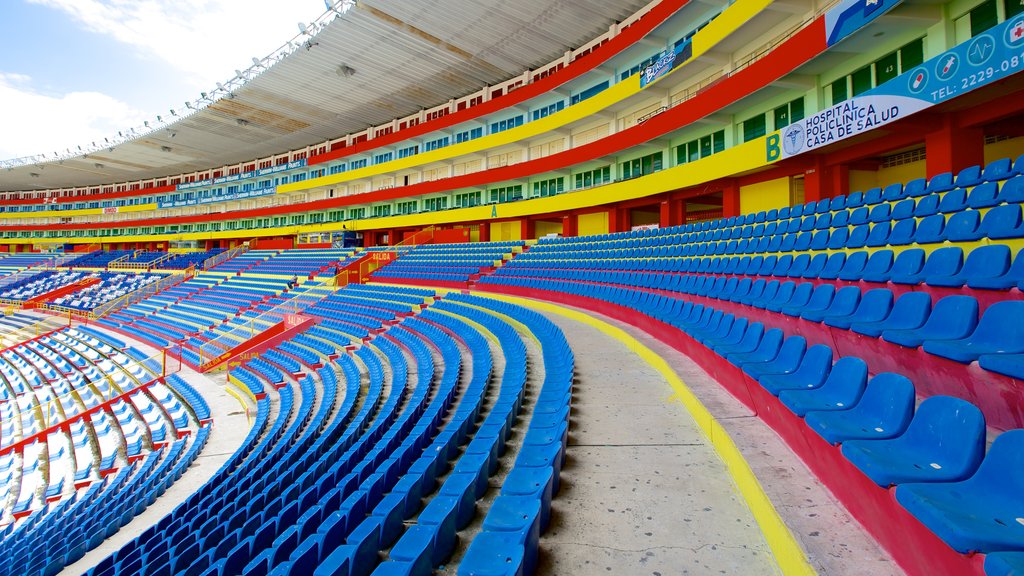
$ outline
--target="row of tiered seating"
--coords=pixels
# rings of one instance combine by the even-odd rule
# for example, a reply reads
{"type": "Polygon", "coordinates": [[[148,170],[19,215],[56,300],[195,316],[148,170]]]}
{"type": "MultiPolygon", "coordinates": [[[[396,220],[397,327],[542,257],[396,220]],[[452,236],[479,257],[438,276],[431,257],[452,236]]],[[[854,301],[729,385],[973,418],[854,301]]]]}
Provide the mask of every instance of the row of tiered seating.
{"type": "MultiPolygon", "coordinates": [[[[55,332],[3,351],[1,369],[7,382],[18,382],[18,406],[29,407],[19,400],[34,396],[38,406],[48,406],[47,422],[63,424],[53,428],[44,439],[20,448],[24,455],[20,486],[10,484],[14,475],[8,476],[0,492],[20,494],[13,510],[2,512],[6,519],[11,512],[18,521],[0,531],[0,574],[55,573],[63,566],[75,561],[151,504],[194,460],[205,442],[208,428],[200,428],[193,442],[185,437],[194,424],[178,396],[195,400],[195,414],[210,418],[207,406],[189,386],[183,395],[173,389],[184,382],[153,383],[155,363],[140,361],[142,354],[113,338],[83,327],[55,332]],[[79,415],[103,403],[107,406],[80,419],[79,415]],[[95,445],[87,429],[98,439],[95,445]],[[43,492],[45,503],[36,499],[43,492]],[[124,399],[108,400],[122,394],[124,399]]],[[[26,438],[40,430],[22,424],[20,438],[26,438]]],[[[31,412],[22,410],[27,422],[35,420],[31,412]]]]}
{"type": "Polygon", "coordinates": [[[334,268],[340,268],[356,258],[354,251],[350,249],[296,249],[285,250],[273,255],[269,258],[255,263],[246,272],[264,274],[274,274],[303,277],[310,276],[315,274],[334,275],[334,268]]]}
{"type": "Polygon", "coordinates": [[[280,251],[274,250],[250,250],[239,255],[229,259],[211,268],[211,271],[226,273],[234,273],[243,271],[277,254],[280,251]]]}
{"type": "Polygon", "coordinates": [[[32,298],[69,285],[90,276],[89,272],[68,272],[42,271],[23,278],[0,289],[0,298],[24,302],[32,298]]]}
{"type": "Polygon", "coordinates": [[[0,272],[5,273],[9,273],[46,263],[59,255],[52,253],[26,253],[22,254],[0,254],[0,272]]]}
{"type": "Polygon", "coordinates": [[[450,244],[432,244],[416,246],[406,252],[399,258],[374,272],[371,277],[382,281],[395,278],[451,282],[468,282],[472,277],[501,264],[505,260],[521,250],[525,243],[517,241],[450,244]]]}
{"type": "Polygon", "coordinates": [[[167,256],[167,252],[163,251],[136,251],[118,263],[123,264],[151,264],[167,256]]]}
{"type": "Polygon", "coordinates": [[[139,273],[111,273],[103,272],[95,276],[101,279],[100,283],[91,285],[69,294],[52,300],[52,304],[81,310],[90,311],[101,305],[136,291],[147,285],[161,280],[164,276],[159,274],[139,273]]]}
{"type": "Polygon", "coordinates": [[[112,250],[108,251],[102,250],[98,250],[84,254],[77,258],[63,263],[62,267],[77,267],[104,268],[111,262],[133,254],[134,250],[112,250]]]}
{"type": "MultiPolygon", "coordinates": [[[[1024,533],[1014,518],[1024,515],[1024,498],[1015,470],[1024,456],[1021,431],[1021,420],[1020,379],[1024,374],[1024,303],[1017,288],[1021,255],[1012,261],[1008,239],[1021,236],[1019,205],[991,202],[1017,202],[1022,179],[1006,160],[987,167],[886,188],[794,208],[667,229],[579,238],[544,239],[479,284],[494,289],[525,290],[524,294],[583,303],[670,335],[651,321],[637,319],[635,312],[687,335],[700,362],[724,375],[737,368],[744,377],[718,379],[742,400],[754,403],[762,417],[797,436],[802,426],[838,447],[836,461],[827,447],[808,454],[813,469],[827,462],[856,469],[883,489],[896,484],[896,501],[957,552],[990,554],[990,574],[1007,574],[1005,567],[1024,558],[1024,533]],[[869,239],[876,226],[898,228],[903,217],[928,202],[954,209],[945,230],[970,217],[972,234],[945,236],[957,245],[919,249],[892,248],[891,235],[874,250],[849,251],[849,244],[814,243],[816,233],[854,238],[854,215],[862,203],[875,205],[858,213],[874,221],[865,236],[869,239]],[[912,353],[895,374],[885,358],[912,353]],[[996,439],[986,455],[986,422],[996,439]],[[978,378],[986,369],[1000,373],[978,378]],[[708,350],[724,362],[711,361],[708,350]]],[[[867,502],[884,502],[884,497],[867,494],[867,502]]]]}
{"type": "Polygon", "coordinates": [[[194,266],[198,267],[208,259],[225,251],[221,248],[216,248],[207,251],[182,253],[174,255],[159,264],[156,268],[171,270],[178,269],[182,270],[194,266]]]}

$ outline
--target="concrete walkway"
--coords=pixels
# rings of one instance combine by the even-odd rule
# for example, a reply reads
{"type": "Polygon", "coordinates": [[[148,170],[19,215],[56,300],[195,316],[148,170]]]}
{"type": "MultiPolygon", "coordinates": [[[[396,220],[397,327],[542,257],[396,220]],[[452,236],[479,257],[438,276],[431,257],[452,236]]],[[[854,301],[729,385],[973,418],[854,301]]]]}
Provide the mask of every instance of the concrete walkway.
{"type": "Polygon", "coordinates": [[[547,316],[562,328],[575,354],[577,374],[566,466],[563,470],[561,490],[553,504],[552,524],[541,540],[542,554],[538,574],[579,575],[599,574],[673,576],[687,574],[718,574],[771,575],[779,571],[751,512],[737,493],[723,464],[679,402],[668,400],[672,392],[667,382],[643,360],[618,341],[593,328],[555,315],[547,316]]]}
{"type": "MultiPolygon", "coordinates": [[[[576,355],[578,376],[567,466],[563,473],[563,488],[553,507],[559,511],[558,522],[541,540],[551,552],[546,574],[718,574],[757,575],[779,573],[749,510],[737,494],[722,464],[678,401],[669,399],[671,388],[653,369],[619,342],[593,328],[551,313],[546,315],[563,329],[576,355]]],[[[820,575],[884,576],[904,573],[768,426],[755,416],[688,357],[642,331],[602,315],[576,309],[622,329],[664,358],[732,437],[781,516],[820,575]]]]}

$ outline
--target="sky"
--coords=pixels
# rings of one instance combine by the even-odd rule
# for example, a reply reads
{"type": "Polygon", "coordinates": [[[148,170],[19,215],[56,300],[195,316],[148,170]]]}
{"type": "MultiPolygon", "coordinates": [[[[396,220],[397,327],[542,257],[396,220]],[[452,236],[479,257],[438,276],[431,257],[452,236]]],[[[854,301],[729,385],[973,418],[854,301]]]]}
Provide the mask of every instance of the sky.
{"type": "Polygon", "coordinates": [[[325,0],[0,0],[0,160],[44,153],[48,155],[110,137],[160,115],[168,118],[170,109],[177,109],[235,75],[235,70],[252,66],[252,57],[264,58],[298,34],[298,23],[315,21],[325,10],[325,0]]]}

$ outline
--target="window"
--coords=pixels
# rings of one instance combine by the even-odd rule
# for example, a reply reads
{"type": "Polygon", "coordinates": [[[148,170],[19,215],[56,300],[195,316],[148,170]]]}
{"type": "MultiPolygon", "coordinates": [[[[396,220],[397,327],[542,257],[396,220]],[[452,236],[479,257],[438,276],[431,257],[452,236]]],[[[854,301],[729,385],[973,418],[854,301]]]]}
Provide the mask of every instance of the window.
{"type": "Polygon", "coordinates": [[[518,116],[490,124],[490,133],[494,134],[500,132],[523,125],[524,117],[521,115],[518,116]]]}
{"type": "Polygon", "coordinates": [[[360,219],[365,217],[366,209],[364,208],[354,208],[348,210],[348,215],[349,219],[360,219]]]}
{"type": "Polygon", "coordinates": [[[356,169],[365,168],[367,165],[367,159],[361,159],[359,160],[355,160],[351,161],[351,169],[355,170],[356,169]]]}
{"type": "Polygon", "coordinates": [[[600,168],[575,174],[575,189],[581,189],[604,184],[610,182],[610,165],[600,168]]]}
{"type": "Polygon", "coordinates": [[[851,75],[852,89],[852,95],[857,96],[869,90],[873,87],[872,74],[871,65],[862,68],[856,71],[851,75]]]}
{"type": "Polygon", "coordinates": [[[608,88],[609,84],[608,80],[591,87],[577,94],[571,96],[571,104],[575,104],[594,96],[608,88]]]}
{"type": "Polygon", "coordinates": [[[334,165],[329,167],[329,174],[333,175],[336,174],[342,173],[346,171],[346,164],[344,163],[334,165]]]}
{"type": "Polygon", "coordinates": [[[848,98],[848,77],[844,76],[831,84],[832,104],[834,105],[844,101],[848,98]]]}
{"type": "Polygon", "coordinates": [[[760,114],[758,115],[743,121],[743,128],[744,142],[746,142],[765,135],[766,133],[766,114],[760,114]]]}
{"type": "Polygon", "coordinates": [[[893,52],[884,56],[875,62],[875,80],[877,86],[897,76],[899,72],[898,52],[893,52]]]}
{"type": "Polygon", "coordinates": [[[522,189],[522,185],[514,185],[503,187],[493,188],[489,190],[490,198],[490,202],[494,203],[497,202],[501,203],[523,199],[522,189]]]}
{"type": "Polygon", "coordinates": [[[1004,5],[1005,17],[1009,19],[1023,12],[1024,12],[1024,0],[1004,0],[1004,5]]]}
{"type": "Polygon", "coordinates": [[[475,139],[481,137],[483,133],[481,128],[478,127],[465,131],[456,134],[455,139],[455,143],[460,143],[475,139]]]}
{"type": "Polygon", "coordinates": [[[379,164],[393,160],[393,152],[385,152],[387,153],[376,154],[374,157],[374,164],[379,164]]]}
{"type": "Polygon", "coordinates": [[[448,146],[449,144],[449,137],[445,136],[445,137],[430,141],[429,141],[424,144],[424,150],[428,152],[437,149],[448,146]]]}
{"type": "Polygon", "coordinates": [[[802,97],[776,108],[773,112],[774,118],[774,129],[777,130],[794,122],[801,120],[804,116],[804,101],[802,97]]]}
{"type": "Polygon", "coordinates": [[[995,0],[987,0],[970,11],[970,21],[971,37],[976,36],[994,26],[998,23],[997,9],[995,0]]]}
{"type": "MultiPolygon", "coordinates": [[[[923,38],[912,41],[899,49],[901,65],[901,73],[906,72],[923,63],[924,59],[923,38]]],[[[1024,2],[1023,0],[1018,1],[1024,2]]]]}
{"type": "MultiPolygon", "coordinates": [[[[532,118],[534,121],[555,113],[564,109],[565,104],[563,100],[558,102],[541,108],[532,112],[532,118]]],[[[1020,1],[1024,2],[1024,0],[1020,1]]]]}
{"type": "Polygon", "coordinates": [[[412,201],[400,202],[396,203],[396,214],[411,214],[417,212],[417,206],[418,202],[414,200],[412,201]]]}
{"type": "Polygon", "coordinates": [[[532,193],[533,197],[546,197],[555,195],[564,192],[564,178],[562,177],[532,183],[532,193]]]}
{"type": "Polygon", "coordinates": [[[454,195],[454,207],[458,208],[463,207],[471,207],[481,205],[481,192],[479,191],[454,195]]]}
{"type": "Polygon", "coordinates": [[[439,197],[435,198],[428,198],[424,200],[424,209],[428,211],[436,211],[443,210],[447,209],[448,199],[447,197],[439,197]]]}
{"type": "Polygon", "coordinates": [[[409,147],[398,150],[397,158],[405,158],[419,153],[419,148],[418,144],[413,146],[409,147]]]}
{"type": "Polygon", "coordinates": [[[391,210],[391,205],[377,205],[372,207],[372,217],[385,217],[390,216],[391,210]]]}
{"type": "Polygon", "coordinates": [[[662,169],[663,165],[662,152],[658,152],[648,155],[622,163],[621,168],[623,179],[633,178],[653,173],[662,169]]]}

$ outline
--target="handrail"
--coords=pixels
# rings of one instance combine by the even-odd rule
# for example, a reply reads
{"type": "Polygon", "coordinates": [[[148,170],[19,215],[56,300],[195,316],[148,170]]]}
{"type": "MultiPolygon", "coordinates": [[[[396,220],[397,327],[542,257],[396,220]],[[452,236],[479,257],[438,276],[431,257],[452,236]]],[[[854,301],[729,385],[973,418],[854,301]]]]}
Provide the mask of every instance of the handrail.
{"type": "Polygon", "coordinates": [[[233,258],[249,250],[249,244],[246,242],[229,250],[210,257],[203,261],[201,267],[202,270],[208,270],[217,265],[231,258],[233,258]]]}

